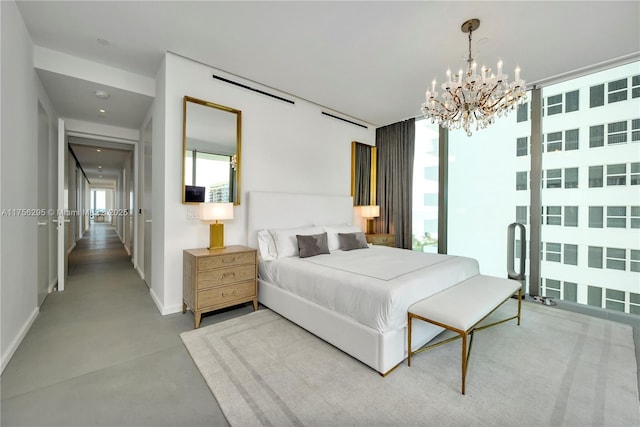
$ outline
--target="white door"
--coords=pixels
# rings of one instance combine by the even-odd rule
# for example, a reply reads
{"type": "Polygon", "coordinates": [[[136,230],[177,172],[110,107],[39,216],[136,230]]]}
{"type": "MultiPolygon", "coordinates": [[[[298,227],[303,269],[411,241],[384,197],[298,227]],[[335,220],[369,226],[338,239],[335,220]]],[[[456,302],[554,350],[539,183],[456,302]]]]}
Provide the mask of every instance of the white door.
{"type": "Polygon", "coordinates": [[[68,184],[66,180],[66,166],[67,146],[66,131],[64,119],[58,119],[58,148],[57,153],[58,157],[57,172],[58,195],[57,202],[57,217],[54,221],[57,225],[57,276],[58,280],[57,291],[64,291],[68,270],[68,257],[67,248],[65,243],[66,227],[69,222],[68,218],[65,214],[65,209],[68,209],[67,193],[68,189],[68,184]]]}
{"type": "Polygon", "coordinates": [[[144,280],[150,289],[152,285],[151,279],[152,229],[152,139],[152,123],[150,120],[144,132],[143,155],[144,182],[143,205],[144,233],[144,280]]]}
{"type": "Polygon", "coordinates": [[[48,201],[49,193],[49,132],[48,117],[45,111],[38,101],[38,121],[37,136],[38,140],[37,161],[37,209],[42,211],[37,217],[37,305],[41,306],[48,293],[49,281],[49,227],[51,226],[47,212],[49,205],[48,201]]]}

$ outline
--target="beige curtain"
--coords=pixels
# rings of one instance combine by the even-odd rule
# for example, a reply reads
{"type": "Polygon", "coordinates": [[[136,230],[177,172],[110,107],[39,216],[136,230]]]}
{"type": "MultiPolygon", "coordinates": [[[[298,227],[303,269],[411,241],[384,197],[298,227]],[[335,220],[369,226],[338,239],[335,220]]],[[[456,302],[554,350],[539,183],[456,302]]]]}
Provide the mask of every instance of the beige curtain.
{"type": "Polygon", "coordinates": [[[378,150],[377,161],[377,201],[380,206],[380,216],[375,222],[375,229],[377,233],[395,233],[395,246],[407,249],[412,249],[412,198],[413,166],[415,147],[415,119],[409,119],[404,121],[376,129],[376,145],[378,150]]]}

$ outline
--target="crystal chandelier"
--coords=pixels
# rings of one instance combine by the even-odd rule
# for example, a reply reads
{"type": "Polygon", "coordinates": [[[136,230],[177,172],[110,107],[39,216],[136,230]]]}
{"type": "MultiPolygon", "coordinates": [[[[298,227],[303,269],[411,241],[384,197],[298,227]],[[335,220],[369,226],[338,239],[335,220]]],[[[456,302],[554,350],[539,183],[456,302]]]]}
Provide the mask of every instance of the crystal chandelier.
{"type": "Polygon", "coordinates": [[[495,116],[501,117],[527,100],[525,82],[520,79],[520,68],[515,68],[515,79],[513,83],[508,83],[508,75],[502,72],[502,60],[497,63],[497,75],[493,74],[489,68],[482,67],[478,74],[476,70],[477,66],[471,55],[471,48],[472,32],[478,28],[481,22],[477,19],[471,19],[464,22],[461,27],[462,31],[469,34],[469,51],[467,72],[463,75],[463,69],[459,70],[457,75],[452,76],[451,71],[447,70],[447,81],[441,85],[443,91],[440,100],[436,87],[436,79],[433,80],[431,90],[426,90],[426,101],[422,106],[422,111],[425,117],[431,121],[451,130],[463,128],[471,137],[471,127],[475,122],[475,130],[482,129],[495,121],[495,116]]]}

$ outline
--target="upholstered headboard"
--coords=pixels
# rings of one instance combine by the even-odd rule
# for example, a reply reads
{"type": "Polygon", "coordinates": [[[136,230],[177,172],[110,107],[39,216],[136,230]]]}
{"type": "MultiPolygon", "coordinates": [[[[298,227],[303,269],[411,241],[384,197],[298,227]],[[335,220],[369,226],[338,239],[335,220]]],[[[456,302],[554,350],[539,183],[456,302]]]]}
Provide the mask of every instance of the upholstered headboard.
{"type": "Polygon", "coordinates": [[[248,192],[248,245],[257,249],[257,232],[264,229],[289,228],[317,225],[348,224],[353,224],[354,212],[352,196],[306,194],[267,192],[248,192]]]}

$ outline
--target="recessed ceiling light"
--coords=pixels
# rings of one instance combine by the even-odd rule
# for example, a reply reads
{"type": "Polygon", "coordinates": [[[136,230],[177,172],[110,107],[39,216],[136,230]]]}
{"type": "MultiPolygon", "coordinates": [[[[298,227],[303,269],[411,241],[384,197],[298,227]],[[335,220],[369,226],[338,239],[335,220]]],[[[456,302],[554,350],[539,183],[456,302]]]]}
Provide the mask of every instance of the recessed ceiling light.
{"type": "Polygon", "coordinates": [[[99,165],[98,168],[101,169],[102,167],[103,166],[99,165]]]}
{"type": "Polygon", "coordinates": [[[101,149],[98,149],[95,151],[100,152],[101,152],[101,149]]]}
{"type": "Polygon", "coordinates": [[[95,90],[94,93],[95,96],[101,99],[108,99],[110,95],[106,91],[100,90],[95,90]]]}
{"type": "Polygon", "coordinates": [[[99,109],[99,112],[102,113],[106,113],[106,110],[104,109],[99,109]]]}
{"type": "Polygon", "coordinates": [[[99,178],[102,178],[102,175],[99,175],[99,178]]]}

